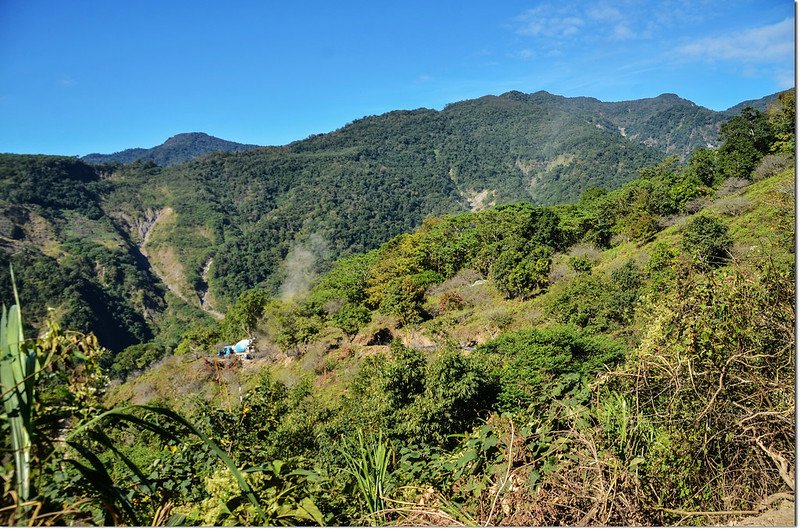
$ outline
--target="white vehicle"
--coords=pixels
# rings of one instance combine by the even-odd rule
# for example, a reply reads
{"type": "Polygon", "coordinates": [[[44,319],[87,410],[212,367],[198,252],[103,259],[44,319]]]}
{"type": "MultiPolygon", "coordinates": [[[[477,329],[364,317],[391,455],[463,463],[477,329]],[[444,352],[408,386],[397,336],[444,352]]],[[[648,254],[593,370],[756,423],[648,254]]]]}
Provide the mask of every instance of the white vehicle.
{"type": "Polygon", "coordinates": [[[232,356],[237,356],[243,359],[252,359],[251,353],[254,352],[254,347],[252,344],[252,340],[248,339],[243,339],[233,345],[228,345],[223,347],[217,351],[217,356],[221,358],[228,358],[232,356]]]}

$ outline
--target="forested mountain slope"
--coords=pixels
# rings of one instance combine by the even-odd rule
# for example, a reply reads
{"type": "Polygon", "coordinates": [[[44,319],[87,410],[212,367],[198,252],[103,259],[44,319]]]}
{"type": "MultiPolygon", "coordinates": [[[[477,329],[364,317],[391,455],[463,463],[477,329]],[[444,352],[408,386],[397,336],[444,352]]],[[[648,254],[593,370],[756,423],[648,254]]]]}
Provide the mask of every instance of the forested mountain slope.
{"type": "MultiPolygon", "coordinates": [[[[540,92],[528,95],[515,92],[452,104],[441,110],[398,111],[360,119],[331,133],[316,136],[281,147],[264,147],[237,153],[215,153],[164,168],[151,161],[91,166],[75,159],[3,155],[1,172],[4,236],[2,260],[16,263],[23,295],[35,303],[33,322],[40,322],[48,305],[69,327],[100,332],[106,343],[116,349],[161,335],[166,327],[170,338],[159,345],[161,353],[174,345],[181,322],[203,313],[219,316],[243,291],[257,286],[288,297],[304,292],[315,275],[325,271],[337,257],[373,249],[397,234],[418,227],[425,217],[523,200],[544,205],[575,200],[591,188],[613,189],[638,176],[641,168],[655,163],[672,148],[681,153],[694,141],[707,140],[719,116],[674,96],[619,103],[604,103],[586,98],[563,98],[540,92]],[[624,136],[618,128],[642,131],[624,136]]],[[[166,143],[185,151],[197,142],[198,135],[180,135],[166,143]]]]}
{"type": "MultiPolygon", "coordinates": [[[[721,126],[719,149],[696,148],[684,161],[668,156],[616,190],[589,189],[572,203],[541,207],[525,201],[428,217],[418,228],[392,237],[367,252],[344,256],[289,298],[262,286],[246,290],[233,301],[223,318],[186,326],[177,346],[142,373],[138,370],[164,352],[164,341],[138,344],[113,355],[91,336],[52,326],[35,340],[21,341],[16,308],[0,320],[1,374],[13,389],[4,402],[3,451],[25,454],[2,465],[7,486],[0,521],[9,526],[43,523],[70,525],[504,525],[718,525],[761,512],[777,501],[794,501],[796,457],[795,392],[795,97],[790,91],[764,114],[748,108],[721,126]],[[254,359],[218,358],[216,348],[245,336],[254,339],[254,359]]],[[[25,265],[24,250],[38,248],[55,266],[24,277],[26,293],[63,267],[95,281],[118,279],[114,302],[158,302],[161,292],[148,292],[138,268],[112,267],[102,258],[104,249],[126,255],[172,282],[166,263],[183,266],[193,254],[178,255],[173,237],[210,241],[249,230],[232,224],[252,210],[234,208],[207,183],[249,155],[213,157],[165,171],[150,163],[106,172],[67,158],[3,157],[4,248],[25,265]],[[205,208],[188,200],[203,195],[205,208]]],[[[292,146],[258,153],[274,157],[274,175],[285,160],[318,170],[314,151],[298,152],[292,146]]],[[[314,255],[310,237],[304,251],[294,248],[288,260],[300,263],[314,255]]],[[[292,188],[288,180],[262,179],[272,189],[292,188]]],[[[179,315],[166,290],[167,314],[179,315]]],[[[272,210],[285,205],[279,193],[272,210]]]]}
{"type": "MultiPolygon", "coordinates": [[[[188,524],[272,524],[283,523],[429,525],[718,525],[793,497],[795,381],[793,99],[785,98],[783,107],[764,116],[749,111],[725,124],[720,149],[694,151],[685,165],[670,157],[615,191],[590,190],[573,204],[539,207],[524,202],[429,218],[415,231],[399,235],[369,252],[341,259],[305,293],[287,302],[256,288],[240,296],[221,322],[192,328],[170,358],[108,391],[106,404],[166,404],[201,425],[207,435],[221,443],[239,467],[252,469],[253,498],[218,464],[209,465],[210,450],[187,442],[167,451],[157,437],[144,439],[126,451],[144,468],[167,468],[148,477],[149,490],[125,467],[114,468],[114,481],[134,487],[134,516],[149,518],[169,496],[181,521],[188,524]],[[254,360],[216,359],[215,345],[251,335],[257,345],[254,360]],[[273,510],[259,512],[257,505],[273,505],[273,510]],[[732,172],[747,161],[744,174],[732,172]]],[[[67,480],[50,485],[60,498],[71,490],[67,480]]]]}
{"type": "Polygon", "coordinates": [[[697,105],[674,94],[663,94],[654,98],[617,102],[604,102],[588,97],[578,97],[567,98],[542,91],[530,94],[511,92],[500,96],[556,107],[613,132],[617,132],[634,141],[658,148],[663,153],[685,156],[698,147],[717,147],[719,126],[748,106],[756,110],[765,111],[768,104],[777,100],[778,93],[759,99],[743,102],[723,112],[717,112],[697,105]]]}

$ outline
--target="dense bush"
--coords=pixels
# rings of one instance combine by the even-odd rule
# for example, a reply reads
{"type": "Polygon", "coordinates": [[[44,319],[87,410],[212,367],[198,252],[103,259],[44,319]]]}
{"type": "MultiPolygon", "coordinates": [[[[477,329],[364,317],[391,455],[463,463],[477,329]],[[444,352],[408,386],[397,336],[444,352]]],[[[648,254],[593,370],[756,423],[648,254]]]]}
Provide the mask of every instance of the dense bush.
{"type": "Polygon", "coordinates": [[[476,352],[477,357],[498,380],[500,391],[498,397],[498,409],[502,411],[528,412],[531,405],[539,401],[539,396],[548,394],[558,386],[563,393],[575,389],[598,372],[608,367],[612,367],[622,359],[624,349],[620,344],[605,338],[588,335],[570,327],[557,327],[546,329],[534,329],[506,334],[479,347],[476,352]]]}
{"type": "Polygon", "coordinates": [[[733,242],[724,223],[706,214],[702,214],[692,219],[687,226],[681,240],[681,246],[698,266],[705,267],[715,267],[725,264],[730,257],[730,250],[733,242]]]}

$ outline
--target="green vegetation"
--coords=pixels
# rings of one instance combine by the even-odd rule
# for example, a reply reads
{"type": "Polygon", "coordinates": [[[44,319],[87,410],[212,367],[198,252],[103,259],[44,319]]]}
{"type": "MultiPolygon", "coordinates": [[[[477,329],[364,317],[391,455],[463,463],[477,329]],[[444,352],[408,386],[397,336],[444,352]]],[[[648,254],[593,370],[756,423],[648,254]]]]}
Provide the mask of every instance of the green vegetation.
{"type": "MultiPolygon", "coordinates": [[[[130,346],[114,357],[92,337],[56,328],[18,350],[33,351],[41,366],[27,383],[35,390],[37,406],[30,422],[30,487],[27,500],[7,487],[3,522],[80,524],[317,525],[711,525],[727,522],[735,512],[752,512],[794,490],[795,444],[794,170],[776,165],[761,174],[757,169],[794,139],[785,135],[786,110],[772,108],[764,113],[748,110],[728,127],[721,148],[696,150],[683,162],[673,156],[641,171],[641,177],[613,190],[587,189],[576,203],[548,206],[518,203],[427,218],[416,231],[379,240],[369,252],[342,256],[315,282],[300,277],[272,290],[268,280],[245,282],[223,319],[187,324],[172,356],[156,341],[130,346]],[[213,348],[246,334],[255,340],[255,360],[216,359],[213,348]],[[108,387],[107,367],[129,379],[108,387]],[[750,172],[731,174],[731,166],[748,159],[750,172]],[[139,375],[129,373],[161,355],[167,356],[139,375]],[[761,132],[747,139],[735,132],[741,125],[761,132]]],[[[177,233],[209,240],[240,235],[212,201],[185,225],[179,204],[188,194],[191,171],[227,160],[223,155],[153,174],[187,177],[180,188],[143,245],[151,259],[163,258],[177,233]]],[[[329,250],[307,230],[285,253],[296,264],[329,250]]],[[[194,283],[213,293],[214,278],[202,273],[208,255],[196,248],[174,259],[179,264],[199,263],[194,283]]],[[[8,457],[3,466],[4,482],[17,486],[26,476],[8,457]]],[[[5,410],[6,451],[21,453],[12,443],[16,414],[5,410]]],[[[427,119],[428,110],[389,116],[406,135],[403,122],[427,119]]],[[[100,202],[130,212],[124,192],[100,202]]],[[[287,148],[339,141],[342,131],[287,148]]],[[[88,252],[85,246],[58,243],[67,256],[88,252]]],[[[379,133],[381,120],[369,118],[359,125],[379,133]]],[[[507,102],[492,101],[492,111],[502,117],[507,102]]],[[[4,396],[20,383],[2,378],[4,396]]],[[[172,329],[188,322],[174,309],[172,329]]],[[[130,245],[135,236],[126,233],[113,240],[130,245]]],[[[196,179],[193,188],[200,194],[213,194],[196,179]]],[[[235,156],[232,165],[265,152],[235,156]]],[[[4,345],[4,362],[18,352],[4,345]]],[[[297,156],[326,158],[312,149],[297,156]]],[[[214,253],[212,269],[224,261],[214,253]]]]}
{"type": "MultiPolygon", "coordinates": [[[[246,291],[257,287],[273,295],[290,288],[305,290],[314,276],[328,271],[336,258],[374,249],[398,234],[417,228],[426,216],[463,211],[471,200],[475,205],[529,200],[539,204],[573,200],[594,187],[615,188],[635,177],[642,167],[656,162],[663,152],[688,153],[691,147],[716,141],[716,129],[726,113],[714,113],[673,96],[623,103],[603,103],[585,98],[562,98],[541,92],[528,95],[515,92],[452,104],[440,112],[424,110],[394,112],[360,119],[330,134],[314,136],[281,148],[253,149],[200,134],[181,134],[154,149],[85,157],[94,167],[70,157],[0,156],[0,233],[5,251],[0,252],[0,271],[12,262],[20,272],[19,286],[32,311],[26,320],[36,327],[52,316],[67,328],[93,332],[116,353],[141,342],[153,342],[145,351],[129,351],[127,355],[156,359],[174,349],[182,331],[175,323],[205,320],[204,313],[219,317],[246,291]],[[661,153],[640,143],[656,137],[661,153]]],[[[506,251],[493,272],[480,265],[477,270],[498,280],[508,297],[533,296],[545,289],[552,243],[506,251]]],[[[673,199],[693,200],[680,186],[694,186],[693,181],[675,182],[667,189],[635,189],[648,214],[632,216],[626,235],[642,239],[658,231],[653,219],[665,208],[683,208],[673,199]]],[[[419,290],[436,277],[396,280],[388,304],[411,323],[420,321],[419,290]]],[[[569,226],[606,245],[611,234],[603,219],[607,205],[592,201],[598,211],[582,210],[584,226],[569,226]]],[[[794,115],[777,105],[770,111],[770,129],[778,136],[775,153],[787,152],[794,115]]],[[[710,176],[716,151],[701,148],[689,162],[694,179],[711,186],[710,176]]],[[[729,123],[723,131],[729,145],[748,140],[745,129],[760,113],[729,123]]],[[[351,334],[366,319],[363,306],[353,305],[336,314],[351,334]]],[[[452,276],[447,263],[457,261],[459,255],[439,255],[444,262],[432,268],[444,277],[452,276]]],[[[120,376],[145,363],[123,358],[115,372],[120,376]]],[[[494,247],[483,247],[488,262],[494,263],[494,247]]],[[[738,162],[732,158],[719,166],[730,172],[738,162]]],[[[764,141],[747,150],[747,164],[764,141]]],[[[766,173],[781,165],[778,160],[762,170],[766,173]]],[[[492,234],[486,234],[471,244],[485,243],[492,234]]]]}

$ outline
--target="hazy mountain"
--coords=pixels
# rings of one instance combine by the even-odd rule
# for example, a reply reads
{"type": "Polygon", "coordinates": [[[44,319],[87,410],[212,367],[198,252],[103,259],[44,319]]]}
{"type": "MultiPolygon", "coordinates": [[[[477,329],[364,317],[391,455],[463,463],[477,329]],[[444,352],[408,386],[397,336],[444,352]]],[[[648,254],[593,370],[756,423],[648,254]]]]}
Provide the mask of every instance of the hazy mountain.
{"type": "Polygon", "coordinates": [[[178,134],[169,138],[161,145],[147,149],[143,148],[133,148],[110,154],[103,154],[93,153],[80,158],[87,163],[94,164],[112,163],[116,162],[125,164],[137,161],[151,161],[161,166],[167,166],[181,163],[205,154],[216,152],[240,152],[259,147],[256,145],[242,144],[221,139],[199,132],[178,134]]]}

